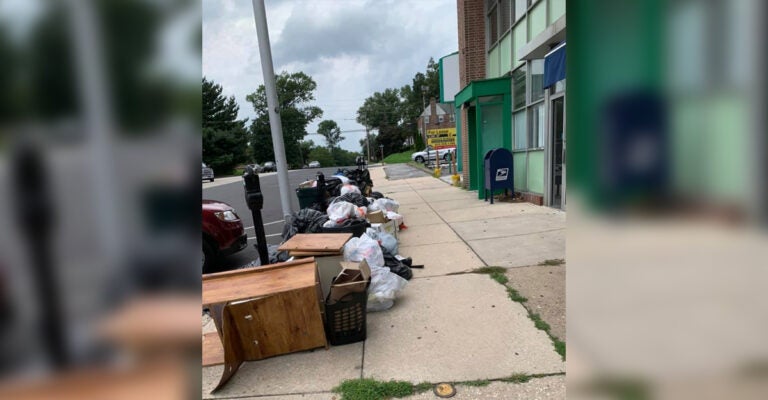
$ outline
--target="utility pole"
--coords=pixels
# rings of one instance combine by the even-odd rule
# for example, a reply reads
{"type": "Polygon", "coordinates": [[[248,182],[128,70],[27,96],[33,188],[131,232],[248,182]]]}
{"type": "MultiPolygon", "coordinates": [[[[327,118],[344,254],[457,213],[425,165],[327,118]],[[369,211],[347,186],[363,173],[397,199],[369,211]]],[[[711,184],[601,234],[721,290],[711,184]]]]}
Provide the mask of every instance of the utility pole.
{"type": "Polygon", "coordinates": [[[370,153],[370,142],[369,129],[366,125],[366,144],[367,152],[368,164],[370,165],[371,160],[370,153]]]}
{"type": "Polygon", "coordinates": [[[278,99],[273,66],[264,0],[252,0],[258,43],[266,93],[273,148],[276,159],[278,183],[282,209],[285,222],[290,224],[291,209],[288,176],[288,166],[285,153],[281,120],[280,120],[278,99]]]}

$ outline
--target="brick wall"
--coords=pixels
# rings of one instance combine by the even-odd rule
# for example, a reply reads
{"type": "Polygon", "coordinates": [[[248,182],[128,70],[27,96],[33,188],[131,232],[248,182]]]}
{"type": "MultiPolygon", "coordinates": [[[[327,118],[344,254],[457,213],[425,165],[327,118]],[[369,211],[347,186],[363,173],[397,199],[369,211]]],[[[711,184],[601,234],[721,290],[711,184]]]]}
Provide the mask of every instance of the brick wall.
{"type": "MultiPolygon", "coordinates": [[[[460,86],[464,88],[468,83],[485,78],[486,62],[484,0],[457,0],[459,59],[460,86]]],[[[462,172],[462,185],[467,188],[469,184],[469,152],[467,110],[462,106],[461,118],[462,172]]]]}

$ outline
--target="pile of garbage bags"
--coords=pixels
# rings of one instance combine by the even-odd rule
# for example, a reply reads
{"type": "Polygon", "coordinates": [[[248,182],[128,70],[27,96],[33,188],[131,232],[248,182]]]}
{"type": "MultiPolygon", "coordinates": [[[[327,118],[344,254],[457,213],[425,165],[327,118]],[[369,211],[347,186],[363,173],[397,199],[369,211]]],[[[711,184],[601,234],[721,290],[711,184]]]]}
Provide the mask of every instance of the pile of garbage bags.
{"type": "Polygon", "coordinates": [[[284,228],[283,239],[287,240],[297,233],[310,233],[323,232],[323,229],[342,228],[363,223],[360,231],[354,230],[359,237],[353,237],[344,245],[343,257],[345,261],[356,262],[366,261],[371,271],[371,280],[368,292],[367,311],[382,311],[392,307],[397,296],[405,287],[413,275],[411,267],[411,259],[398,256],[398,241],[395,236],[382,230],[364,227],[371,226],[366,218],[368,213],[379,211],[389,219],[395,221],[395,227],[404,227],[403,218],[399,213],[399,204],[396,200],[386,197],[381,193],[372,191],[373,184],[367,169],[340,169],[335,176],[326,178],[320,174],[311,185],[326,192],[317,198],[326,198],[325,204],[313,204],[311,208],[303,209],[293,214],[291,223],[284,228]]]}

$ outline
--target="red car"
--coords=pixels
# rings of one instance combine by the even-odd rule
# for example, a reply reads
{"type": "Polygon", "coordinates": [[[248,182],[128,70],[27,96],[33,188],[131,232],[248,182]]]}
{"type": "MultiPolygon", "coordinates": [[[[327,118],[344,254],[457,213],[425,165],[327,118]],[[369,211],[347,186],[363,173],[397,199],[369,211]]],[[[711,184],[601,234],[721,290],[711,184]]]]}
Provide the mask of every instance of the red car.
{"type": "Polygon", "coordinates": [[[222,202],[211,200],[202,200],[202,206],[203,264],[202,269],[203,273],[209,272],[216,262],[219,257],[235,253],[245,248],[247,244],[247,239],[242,221],[231,206],[222,202]]]}

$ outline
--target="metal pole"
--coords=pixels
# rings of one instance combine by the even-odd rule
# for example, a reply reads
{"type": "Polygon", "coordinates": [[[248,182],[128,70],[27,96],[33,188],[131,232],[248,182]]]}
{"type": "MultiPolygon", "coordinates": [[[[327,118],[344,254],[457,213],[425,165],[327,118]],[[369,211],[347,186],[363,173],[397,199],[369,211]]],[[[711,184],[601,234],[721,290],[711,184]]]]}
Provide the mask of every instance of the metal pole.
{"type": "Polygon", "coordinates": [[[94,208],[97,215],[98,232],[96,236],[107,262],[105,267],[111,269],[122,260],[122,245],[123,241],[120,218],[121,200],[115,193],[113,162],[114,157],[112,144],[114,131],[111,105],[104,68],[100,29],[91,2],[71,0],[68,2],[73,32],[73,42],[82,104],[84,112],[85,130],[87,134],[94,186],[94,208]]]}
{"type": "Polygon", "coordinates": [[[366,127],[366,144],[367,154],[368,164],[370,165],[371,160],[370,153],[370,141],[369,130],[367,126],[366,127]]]}
{"type": "Polygon", "coordinates": [[[288,167],[283,139],[282,125],[280,120],[278,99],[269,38],[264,0],[252,0],[259,49],[266,94],[273,147],[276,159],[278,183],[284,220],[289,223],[291,212],[290,195],[288,177],[288,167]]]}

